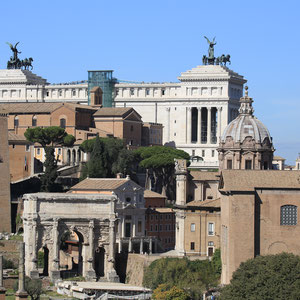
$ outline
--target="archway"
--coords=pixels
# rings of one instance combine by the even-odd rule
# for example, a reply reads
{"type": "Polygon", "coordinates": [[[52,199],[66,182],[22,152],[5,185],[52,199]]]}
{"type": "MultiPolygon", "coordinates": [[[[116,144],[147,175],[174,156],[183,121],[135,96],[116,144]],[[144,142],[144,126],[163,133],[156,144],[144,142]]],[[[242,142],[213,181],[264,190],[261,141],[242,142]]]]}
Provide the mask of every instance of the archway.
{"type": "Polygon", "coordinates": [[[82,276],[83,264],[82,252],[83,238],[82,234],[77,231],[66,231],[61,235],[60,242],[59,261],[59,265],[61,272],[61,278],[63,279],[71,277],[82,276]]]}
{"type": "Polygon", "coordinates": [[[78,149],[77,154],[77,163],[79,164],[81,161],[81,151],[82,150],[78,149]]]}
{"type": "Polygon", "coordinates": [[[71,152],[69,149],[67,152],[67,165],[70,165],[71,163],[71,152]]]}
{"type": "Polygon", "coordinates": [[[74,148],[72,151],[72,164],[75,165],[76,163],[76,152],[74,148]]]}
{"type": "Polygon", "coordinates": [[[38,252],[38,266],[39,274],[42,276],[48,276],[49,274],[49,250],[45,244],[38,252]]]}
{"type": "Polygon", "coordinates": [[[94,269],[96,273],[97,279],[97,280],[105,275],[105,250],[103,247],[99,247],[95,250],[94,259],[94,269]]]}

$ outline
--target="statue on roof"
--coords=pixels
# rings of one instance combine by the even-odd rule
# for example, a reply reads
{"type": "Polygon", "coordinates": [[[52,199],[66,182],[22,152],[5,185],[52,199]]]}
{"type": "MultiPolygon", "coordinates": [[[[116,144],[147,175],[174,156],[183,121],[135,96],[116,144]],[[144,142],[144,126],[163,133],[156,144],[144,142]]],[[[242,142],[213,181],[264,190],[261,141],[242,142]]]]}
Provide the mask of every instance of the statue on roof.
{"type": "Polygon", "coordinates": [[[215,36],[211,42],[205,35],[204,37],[207,41],[209,45],[208,53],[208,57],[209,59],[213,59],[214,57],[214,46],[216,45],[215,38],[215,36]]]}
{"type": "Polygon", "coordinates": [[[33,68],[32,64],[33,60],[30,56],[30,58],[25,58],[24,60],[20,60],[18,56],[18,54],[22,54],[20,53],[22,52],[18,51],[17,46],[19,43],[18,41],[14,46],[10,43],[6,42],[9,46],[13,53],[13,56],[11,56],[9,61],[7,63],[7,69],[19,69],[24,68],[25,70],[29,70],[29,68],[33,69],[33,68]]]}

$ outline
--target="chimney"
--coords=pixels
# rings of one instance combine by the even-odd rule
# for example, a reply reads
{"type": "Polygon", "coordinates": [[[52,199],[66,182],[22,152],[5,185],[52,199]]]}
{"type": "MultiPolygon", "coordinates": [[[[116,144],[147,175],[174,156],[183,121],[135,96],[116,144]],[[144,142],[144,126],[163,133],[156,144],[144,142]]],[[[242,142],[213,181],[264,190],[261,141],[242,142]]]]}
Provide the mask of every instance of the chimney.
{"type": "Polygon", "coordinates": [[[121,173],[117,173],[116,176],[117,179],[119,179],[123,178],[123,174],[121,173]]]}

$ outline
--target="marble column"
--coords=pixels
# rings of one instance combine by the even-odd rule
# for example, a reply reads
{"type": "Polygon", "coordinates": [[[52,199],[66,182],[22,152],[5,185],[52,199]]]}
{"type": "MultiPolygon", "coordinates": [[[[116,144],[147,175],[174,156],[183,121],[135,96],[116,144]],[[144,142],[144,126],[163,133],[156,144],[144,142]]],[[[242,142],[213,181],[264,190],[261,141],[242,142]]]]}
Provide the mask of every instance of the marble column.
{"type": "Polygon", "coordinates": [[[192,116],[191,117],[192,113],[192,107],[187,107],[187,127],[186,125],[187,130],[186,134],[187,134],[186,142],[187,144],[191,144],[191,138],[192,130],[191,130],[192,128],[191,124],[192,116]]]}
{"type": "Polygon", "coordinates": [[[37,219],[35,218],[33,218],[32,222],[32,226],[31,226],[33,241],[31,257],[31,262],[32,268],[30,271],[30,277],[33,279],[37,279],[39,278],[39,274],[37,264],[37,255],[36,242],[35,242],[37,239],[37,219]]]}
{"type": "Polygon", "coordinates": [[[52,234],[53,243],[53,247],[52,268],[50,277],[52,281],[54,281],[60,279],[59,262],[59,250],[58,231],[58,219],[54,219],[53,221],[52,234]]]}
{"type": "Polygon", "coordinates": [[[22,241],[19,246],[19,275],[18,286],[18,290],[15,295],[16,296],[16,300],[23,299],[27,299],[28,295],[26,291],[25,290],[25,270],[24,266],[25,260],[24,258],[25,254],[25,245],[22,241]]]}
{"type": "Polygon", "coordinates": [[[198,124],[197,139],[197,143],[200,144],[201,144],[201,120],[202,122],[201,115],[201,109],[203,108],[199,107],[198,108],[198,124]]]}
{"type": "Polygon", "coordinates": [[[143,254],[143,238],[141,238],[140,243],[140,254],[143,254]]]}
{"type": "Polygon", "coordinates": [[[0,254],[0,300],[5,300],[5,296],[6,290],[4,287],[3,282],[3,256],[4,255],[0,254]]]}
{"type": "Polygon", "coordinates": [[[207,107],[207,144],[211,144],[211,107],[207,107]]]}
{"type": "Polygon", "coordinates": [[[89,241],[88,256],[87,263],[88,261],[87,275],[87,279],[90,281],[95,281],[96,279],[96,274],[94,269],[93,268],[94,247],[94,220],[90,220],[89,225],[89,241]]]}
{"type": "Polygon", "coordinates": [[[166,107],[167,117],[166,132],[166,138],[167,138],[166,142],[170,142],[170,107],[166,107]]]}
{"type": "Polygon", "coordinates": [[[108,259],[107,278],[109,282],[119,282],[119,277],[116,272],[114,264],[115,264],[114,252],[114,248],[116,240],[115,231],[115,219],[110,219],[109,230],[109,248],[108,259]]]}
{"type": "Polygon", "coordinates": [[[130,237],[129,239],[128,252],[131,253],[132,251],[132,238],[130,237]]]}
{"type": "Polygon", "coordinates": [[[118,251],[120,254],[122,251],[122,238],[119,238],[118,251]]]}
{"type": "Polygon", "coordinates": [[[150,238],[149,241],[149,254],[152,254],[152,238],[150,238]]]}
{"type": "Polygon", "coordinates": [[[135,237],[136,235],[136,217],[134,214],[132,217],[132,237],[135,237]]]}
{"type": "Polygon", "coordinates": [[[218,107],[217,110],[217,124],[218,122],[217,127],[217,144],[219,144],[221,140],[221,134],[222,136],[221,127],[221,117],[222,107],[218,107]]]}

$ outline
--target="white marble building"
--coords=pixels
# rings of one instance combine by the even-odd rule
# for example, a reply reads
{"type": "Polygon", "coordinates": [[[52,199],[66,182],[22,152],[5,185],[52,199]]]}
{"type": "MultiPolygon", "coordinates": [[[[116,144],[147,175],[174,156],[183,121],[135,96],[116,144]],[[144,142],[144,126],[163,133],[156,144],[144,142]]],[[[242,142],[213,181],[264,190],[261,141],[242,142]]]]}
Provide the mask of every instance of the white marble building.
{"type": "Polygon", "coordinates": [[[151,122],[162,123],[164,127],[163,136],[163,140],[164,144],[172,145],[189,153],[195,159],[191,165],[195,167],[205,168],[218,167],[218,163],[217,148],[222,132],[229,122],[235,118],[238,114],[239,104],[239,99],[242,95],[243,91],[243,85],[246,81],[242,76],[223,66],[217,65],[203,65],[184,72],[178,77],[179,83],[148,83],[136,84],[120,83],[115,85],[115,107],[132,107],[141,115],[144,122],[151,122]],[[198,157],[202,157],[204,161],[196,161],[198,157]]]}
{"type": "MultiPolygon", "coordinates": [[[[216,65],[202,65],[182,73],[178,78],[180,82],[170,83],[115,83],[114,98],[114,106],[119,107],[133,107],[142,117],[143,122],[162,123],[164,127],[163,132],[163,144],[174,146],[187,152],[194,158],[191,166],[203,168],[211,168],[218,167],[217,148],[222,132],[229,122],[238,116],[239,100],[243,92],[243,86],[246,81],[243,77],[224,66],[216,65]]],[[[76,102],[84,104],[88,104],[88,83],[84,81],[67,84],[50,84],[44,79],[26,70],[0,70],[0,102],[76,102]]]]}

